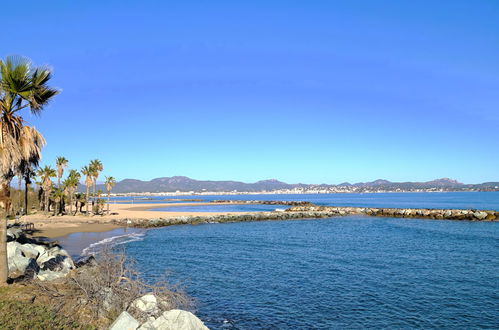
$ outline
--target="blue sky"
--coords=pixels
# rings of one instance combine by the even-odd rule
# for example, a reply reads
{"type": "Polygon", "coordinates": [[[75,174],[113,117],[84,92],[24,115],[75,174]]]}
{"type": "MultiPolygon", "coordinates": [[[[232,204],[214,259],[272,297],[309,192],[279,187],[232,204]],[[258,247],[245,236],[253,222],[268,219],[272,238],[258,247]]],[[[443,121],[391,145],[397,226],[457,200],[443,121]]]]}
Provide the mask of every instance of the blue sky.
{"type": "Polygon", "coordinates": [[[397,181],[423,181],[441,177],[451,177],[466,183],[499,181],[499,2],[494,0],[460,1],[220,1],[53,1],[24,1],[22,7],[14,1],[2,5],[3,28],[0,56],[19,54],[30,57],[36,64],[49,64],[54,70],[53,84],[63,90],[40,117],[24,117],[43,133],[49,143],[44,150],[44,163],[53,163],[56,156],[62,155],[70,160],[70,167],[79,168],[93,158],[100,158],[104,164],[104,174],[124,178],[150,179],[162,176],[183,175],[199,179],[255,181],[274,177],[287,182],[328,183],[368,181],[381,178],[397,181]]]}

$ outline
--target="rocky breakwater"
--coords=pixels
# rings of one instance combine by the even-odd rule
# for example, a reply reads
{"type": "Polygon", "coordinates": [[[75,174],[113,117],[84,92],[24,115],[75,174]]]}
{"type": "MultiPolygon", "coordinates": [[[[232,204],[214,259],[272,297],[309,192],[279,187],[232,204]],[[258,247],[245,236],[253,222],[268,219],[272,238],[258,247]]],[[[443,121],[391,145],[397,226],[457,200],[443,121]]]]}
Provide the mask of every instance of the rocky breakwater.
{"type": "Polygon", "coordinates": [[[43,281],[52,280],[66,276],[71,270],[75,268],[74,262],[68,253],[58,245],[51,242],[47,242],[27,237],[22,229],[15,226],[13,226],[7,229],[7,251],[9,274],[10,279],[37,279],[43,281]]]}
{"type": "Polygon", "coordinates": [[[272,205],[276,205],[297,206],[315,206],[314,204],[309,202],[303,201],[268,201],[248,200],[214,200],[209,203],[222,204],[251,204],[272,205]]]}
{"type": "Polygon", "coordinates": [[[481,221],[499,221],[499,212],[486,210],[431,209],[409,209],[387,208],[342,207],[318,206],[312,204],[298,206],[293,206],[283,211],[261,212],[251,212],[240,214],[229,213],[218,215],[201,215],[165,217],[153,218],[130,218],[118,219],[113,222],[119,225],[146,228],[186,224],[220,223],[231,222],[282,220],[307,219],[322,218],[338,216],[359,215],[385,217],[416,218],[427,219],[456,220],[481,221]]]}
{"type": "Polygon", "coordinates": [[[452,220],[485,221],[499,221],[499,212],[488,210],[475,210],[453,209],[413,209],[391,208],[343,207],[317,206],[295,206],[287,209],[286,212],[295,213],[299,213],[318,212],[328,214],[332,216],[359,215],[386,217],[414,218],[429,219],[452,220]]]}

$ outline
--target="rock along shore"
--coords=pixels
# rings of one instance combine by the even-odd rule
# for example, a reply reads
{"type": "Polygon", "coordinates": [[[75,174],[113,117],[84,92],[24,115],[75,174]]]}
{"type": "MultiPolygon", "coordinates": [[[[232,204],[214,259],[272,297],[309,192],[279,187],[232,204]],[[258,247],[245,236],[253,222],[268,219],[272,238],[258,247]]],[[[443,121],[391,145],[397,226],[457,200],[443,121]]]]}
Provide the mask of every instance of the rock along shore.
{"type": "Polygon", "coordinates": [[[314,218],[324,218],[338,216],[361,215],[367,216],[386,217],[411,218],[445,220],[486,221],[499,221],[499,212],[486,210],[433,209],[415,209],[381,208],[347,207],[317,206],[310,203],[302,206],[293,206],[285,210],[268,212],[236,213],[217,215],[184,216],[170,217],[162,217],[151,219],[138,219],[140,218],[115,220],[116,224],[138,227],[158,227],[182,224],[191,224],[214,223],[277,220],[286,220],[314,218]]]}

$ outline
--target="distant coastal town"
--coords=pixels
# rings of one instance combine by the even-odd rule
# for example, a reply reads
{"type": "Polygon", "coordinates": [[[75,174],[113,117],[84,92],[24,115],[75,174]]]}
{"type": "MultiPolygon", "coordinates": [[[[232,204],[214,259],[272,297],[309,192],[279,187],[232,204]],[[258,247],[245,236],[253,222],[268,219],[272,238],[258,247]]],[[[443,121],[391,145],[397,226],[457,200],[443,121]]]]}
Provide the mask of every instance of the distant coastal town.
{"type": "Polygon", "coordinates": [[[453,188],[402,189],[388,189],[369,187],[346,187],[314,188],[307,189],[303,188],[286,189],[255,191],[248,192],[238,191],[186,191],[164,192],[142,192],[114,193],[110,195],[115,197],[122,196],[185,196],[208,195],[268,195],[291,194],[330,194],[353,193],[404,193],[427,192],[432,192],[436,193],[443,192],[470,192],[493,191],[499,191],[499,186],[494,186],[486,189],[480,188],[463,188],[459,189],[453,188]]]}

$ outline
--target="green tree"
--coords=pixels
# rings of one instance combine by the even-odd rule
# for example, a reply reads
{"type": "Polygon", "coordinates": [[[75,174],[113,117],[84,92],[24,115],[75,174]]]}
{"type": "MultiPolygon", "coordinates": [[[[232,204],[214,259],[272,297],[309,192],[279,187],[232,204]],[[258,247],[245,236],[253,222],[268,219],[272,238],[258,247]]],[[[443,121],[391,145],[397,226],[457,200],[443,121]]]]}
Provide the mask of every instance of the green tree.
{"type": "Polygon", "coordinates": [[[65,195],[63,190],[59,188],[55,188],[53,191],[52,196],[54,203],[54,215],[57,215],[62,213],[63,212],[62,207],[63,209],[62,205],[64,204],[64,199],[65,195]]]}
{"type": "MultiPolygon", "coordinates": [[[[23,109],[27,109],[33,114],[39,114],[47,103],[59,92],[55,89],[51,88],[47,84],[51,77],[51,72],[48,68],[34,67],[28,58],[17,56],[6,57],[5,61],[0,60],[0,183],[0,205],[7,213],[10,208],[10,183],[15,174],[22,160],[41,153],[41,143],[37,143],[36,139],[43,139],[40,133],[33,128],[25,129],[25,122],[20,114],[23,109]]],[[[2,220],[0,226],[0,271],[0,284],[6,283],[8,272],[6,260],[6,221],[2,220]]]]}
{"type": "Polygon", "coordinates": [[[69,173],[67,178],[64,180],[63,185],[64,189],[67,193],[69,201],[69,209],[70,214],[73,214],[72,209],[72,205],[77,187],[81,178],[81,176],[79,172],[73,169],[69,171],[69,173]]]}
{"type": "Polygon", "coordinates": [[[66,158],[62,157],[57,157],[56,161],[57,175],[58,184],[58,188],[61,188],[61,179],[63,175],[65,167],[66,169],[68,162],[68,161],[66,158]]]}
{"type": "Polygon", "coordinates": [[[116,180],[114,177],[110,176],[108,177],[106,177],[105,184],[108,193],[107,197],[108,197],[107,209],[107,213],[110,214],[110,208],[109,210],[110,204],[110,194],[112,189],[116,184],[116,180]]]}
{"type": "Polygon", "coordinates": [[[89,213],[89,208],[88,210],[89,200],[90,186],[92,186],[93,182],[92,178],[93,178],[94,171],[91,167],[90,165],[85,165],[81,170],[82,175],[85,176],[86,194],[86,214],[88,217],[89,213]]]}
{"type": "Polygon", "coordinates": [[[42,168],[39,169],[37,174],[41,179],[41,185],[43,190],[44,204],[44,208],[45,212],[49,212],[49,207],[50,195],[52,190],[53,184],[51,178],[56,177],[56,171],[50,166],[47,165],[42,168]]]}
{"type": "Polygon", "coordinates": [[[92,175],[91,175],[93,183],[93,195],[95,198],[96,194],[96,182],[98,178],[100,173],[103,169],[103,165],[101,161],[97,159],[90,161],[90,168],[92,172],[92,175]]]}

